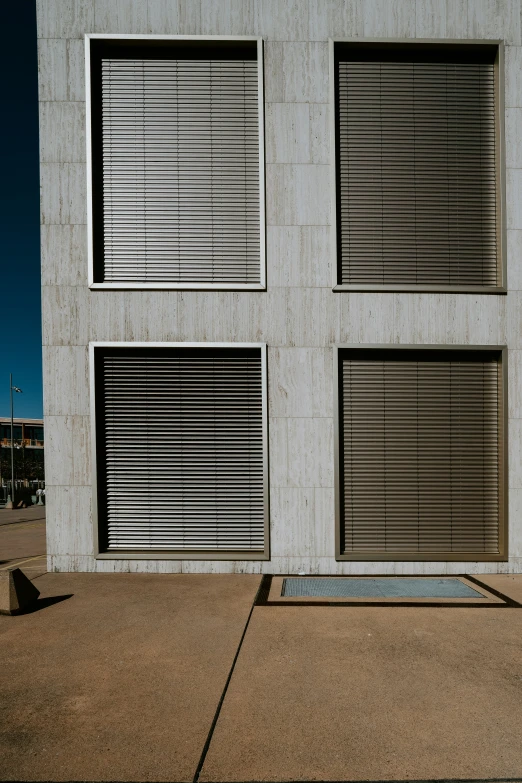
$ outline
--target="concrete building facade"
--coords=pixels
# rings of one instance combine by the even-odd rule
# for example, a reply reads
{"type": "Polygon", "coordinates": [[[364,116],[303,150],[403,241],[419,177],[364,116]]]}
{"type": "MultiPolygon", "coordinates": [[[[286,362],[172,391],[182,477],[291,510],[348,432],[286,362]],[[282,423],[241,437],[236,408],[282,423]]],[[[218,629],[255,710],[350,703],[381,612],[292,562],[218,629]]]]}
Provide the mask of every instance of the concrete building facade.
{"type": "Polygon", "coordinates": [[[41,190],[41,226],[46,488],[49,571],[214,572],[352,574],[413,574],[522,572],[522,10],[519,0],[93,0],[38,0],[41,190]],[[91,132],[86,115],[86,36],[124,36],[247,37],[260,40],[263,81],[263,133],[266,246],[266,285],[256,290],[190,290],[192,286],[89,286],[89,210],[92,168],[87,159],[91,132]],[[497,48],[497,198],[502,207],[499,228],[499,262],[506,272],[494,290],[386,290],[334,290],[337,265],[335,190],[335,45],[352,41],[425,45],[436,42],[476,42],[497,48]],[[169,552],[98,552],[93,534],[93,394],[91,385],[95,347],[114,343],[148,345],[221,344],[266,345],[266,488],[269,498],[265,511],[269,535],[264,558],[169,556],[169,552]],[[499,447],[504,506],[499,526],[507,525],[507,547],[496,557],[430,558],[429,554],[342,559],[336,537],[339,496],[337,389],[337,355],[344,345],[369,350],[403,346],[405,350],[482,348],[502,351],[504,382],[499,404],[506,427],[499,447]]]}

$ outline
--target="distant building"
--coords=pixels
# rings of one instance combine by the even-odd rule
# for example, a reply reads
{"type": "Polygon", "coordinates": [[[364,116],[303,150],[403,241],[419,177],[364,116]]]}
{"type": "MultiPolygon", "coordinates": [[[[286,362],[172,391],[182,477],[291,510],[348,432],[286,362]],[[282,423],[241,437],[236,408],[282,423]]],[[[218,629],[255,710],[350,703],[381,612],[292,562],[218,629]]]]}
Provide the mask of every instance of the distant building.
{"type": "MultiPolygon", "coordinates": [[[[44,424],[42,419],[14,418],[14,438],[15,446],[21,446],[32,449],[44,449],[44,424]]],[[[0,418],[0,447],[11,447],[11,418],[0,418]]]]}
{"type": "MultiPolygon", "coordinates": [[[[44,428],[43,419],[14,418],[14,464],[15,482],[17,487],[28,486],[37,482],[43,482],[45,477],[44,466],[44,428]]],[[[0,503],[6,499],[9,485],[11,480],[11,418],[0,417],[0,503]]]]}

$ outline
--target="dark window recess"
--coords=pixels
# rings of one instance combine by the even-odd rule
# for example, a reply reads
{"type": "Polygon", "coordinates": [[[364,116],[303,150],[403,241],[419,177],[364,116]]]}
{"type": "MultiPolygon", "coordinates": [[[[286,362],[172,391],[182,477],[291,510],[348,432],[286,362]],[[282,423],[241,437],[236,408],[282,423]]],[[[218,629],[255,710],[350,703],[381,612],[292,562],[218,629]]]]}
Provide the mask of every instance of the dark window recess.
{"type": "Polygon", "coordinates": [[[419,559],[486,559],[500,555],[499,522],[503,517],[502,480],[502,384],[499,352],[459,351],[344,350],[340,354],[340,466],[341,554],[356,560],[360,556],[389,559],[418,555],[419,559]]]}
{"type": "Polygon", "coordinates": [[[123,41],[93,41],[91,46],[94,270],[95,282],[140,283],[256,284],[260,282],[260,220],[258,71],[256,43],[155,42],[147,46],[123,41]]]}
{"type": "Polygon", "coordinates": [[[336,48],[336,111],[338,284],[370,286],[495,286],[499,285],[497,184],[498,152],[496,134],[496,47],[416,45],[374,46],[338,44],[336,48]]]}
{"type": "Polygon", "coordinates": [[[262,391],[262,362],[260,349],[153,349],[97,348],[95,354],[98,502],[101,551],[169,551],[264,552],[264,485],[262,391]]]}

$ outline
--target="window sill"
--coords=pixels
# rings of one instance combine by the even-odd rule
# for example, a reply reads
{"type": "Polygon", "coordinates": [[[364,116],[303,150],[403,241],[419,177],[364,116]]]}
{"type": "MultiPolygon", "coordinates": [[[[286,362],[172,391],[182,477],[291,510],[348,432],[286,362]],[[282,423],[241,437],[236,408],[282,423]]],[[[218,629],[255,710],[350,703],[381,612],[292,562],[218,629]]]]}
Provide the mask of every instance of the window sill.
{"type": "Polygon", "coordinates": [[[221,550],[217,551],[174,551],[154,551],[132,552],[118,551],[102,552],[95,555],[95,559],[100,560],[183,560],[227,561],[269,561],[271,556],[263,551],[253,551],[249,550],[245,551],[225,551],[221,550]]]}
{"type": "Polygon", "coordinates": [[[240,284],[230,284],[226,283],[222,284],[194,283],[156,283],[138,282],[134,283],[128,282],[116,283],[102,282],[94,282],[89,285],[90,290],[175,290],[198,291],[266,291],[266,285],[260,283],[240,284]]]}
{"type": "Polygon", "coordinates": [[[386,285],[372,284],[368,285],[356,284],[341,284],[333,286],[333,292],[364,292],[417,293],[445,293],[474,294],[494,294],[498,295],[507,294],[507,288],[503,286],[462,286],[458,285],[452,286],[426,285],[386,285]]]}

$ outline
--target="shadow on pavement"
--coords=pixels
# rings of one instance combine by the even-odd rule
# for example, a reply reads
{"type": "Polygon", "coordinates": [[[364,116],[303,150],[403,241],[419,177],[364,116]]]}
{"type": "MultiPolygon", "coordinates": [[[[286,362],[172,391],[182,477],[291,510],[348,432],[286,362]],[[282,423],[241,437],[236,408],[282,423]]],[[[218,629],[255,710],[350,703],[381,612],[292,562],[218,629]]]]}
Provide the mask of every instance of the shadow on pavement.
{"type": "Polygon", "coordinates": [[[66,594],[64,595],[52,596],[38,599],[24,610],[16,612],[16,617],[33,613],[73,597],[74,594],[66,594]]]}

